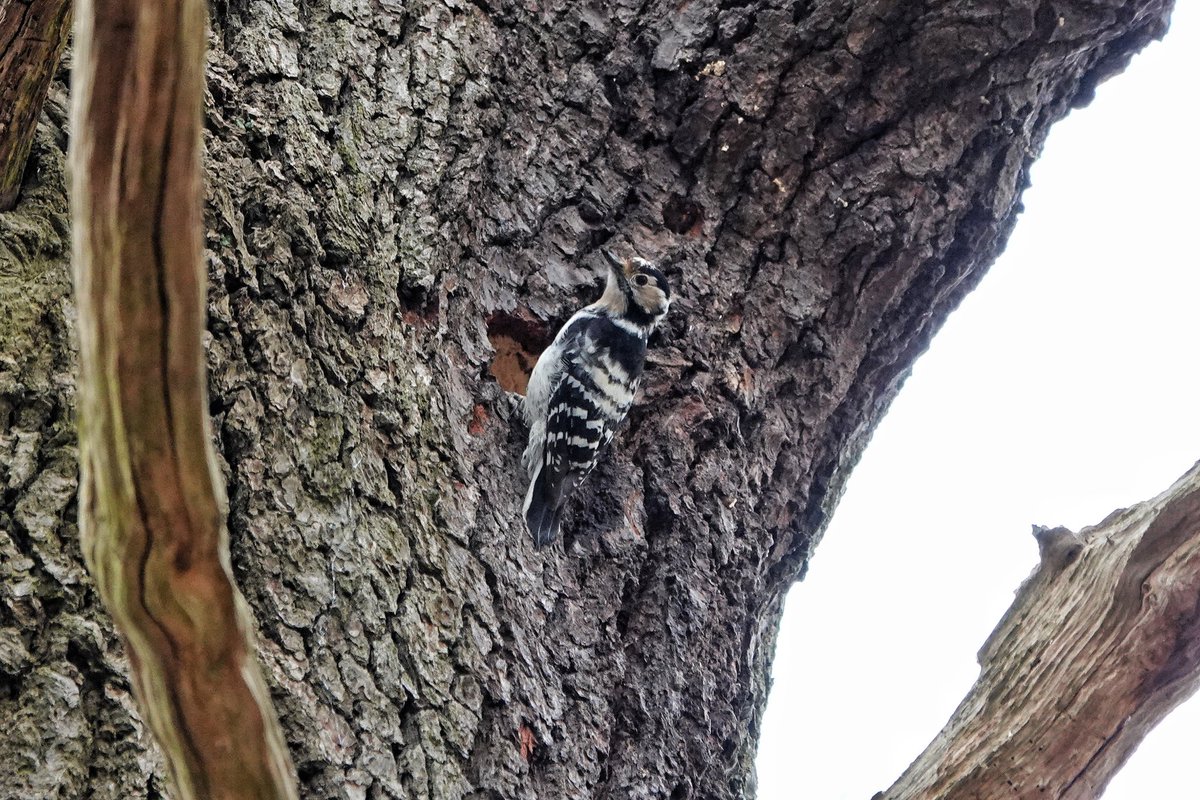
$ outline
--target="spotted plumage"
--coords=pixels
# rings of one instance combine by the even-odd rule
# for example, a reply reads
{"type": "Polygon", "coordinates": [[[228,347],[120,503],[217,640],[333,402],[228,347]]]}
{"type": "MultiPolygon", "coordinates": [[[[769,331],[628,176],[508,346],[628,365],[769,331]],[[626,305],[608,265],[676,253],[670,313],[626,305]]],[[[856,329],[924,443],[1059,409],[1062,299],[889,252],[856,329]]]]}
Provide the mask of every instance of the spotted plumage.
{"type": "Polygon", "coordinates": [[[662,272],[641,258],[622,261],[605,250],[609,268],[605,291],[599,300],[575,313],[537,362],[530,380],[524,409],[531,431],[523,459],[530,481],[523,507],[527,525],[536,547],[546,546],[556,538],[564,503],[599,460],[631,406],[641,376],[649,337],[670,306],[670,289],[662,272]]]}

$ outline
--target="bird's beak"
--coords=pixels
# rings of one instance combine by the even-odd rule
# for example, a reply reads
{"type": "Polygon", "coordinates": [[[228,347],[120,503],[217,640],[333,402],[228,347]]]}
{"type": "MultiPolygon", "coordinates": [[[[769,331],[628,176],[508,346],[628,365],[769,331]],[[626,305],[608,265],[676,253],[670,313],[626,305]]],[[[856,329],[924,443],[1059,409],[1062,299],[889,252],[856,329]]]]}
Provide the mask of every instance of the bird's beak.
{"type": "Polygon", "coordinates": [[[611,268],[619,272],[623,271],[625,266],[622,260],[610,249],[606,247],[601,249],[601,251],[611,268]]]}
{"type": "Polygon", "coordinates": [[[606,247],[601,250],[611,270],[615,276],[626,281],[629,279],[632,266],[632,262],[622,259],[618,256],[610,249],[606,247]]]}

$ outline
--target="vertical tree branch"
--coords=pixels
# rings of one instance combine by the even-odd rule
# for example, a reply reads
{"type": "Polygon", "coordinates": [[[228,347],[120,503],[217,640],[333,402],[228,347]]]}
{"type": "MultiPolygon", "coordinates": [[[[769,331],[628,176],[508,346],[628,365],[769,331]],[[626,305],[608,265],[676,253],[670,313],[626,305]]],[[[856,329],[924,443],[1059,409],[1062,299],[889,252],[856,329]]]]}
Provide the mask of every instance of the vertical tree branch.
{"type": "Polygon", "coordinates": [[[180,798],[294,798],[292,767],[259,669],[253,658],[251,618],[231,576],[219,476],[211,446],[202,345],[205,281],[201,245],[200,139],[206,18],[204,0],[85,0],[78,6],[76,67],[73,90],[72,205],[81,355],[80,399],[81,459],[80,525],[85,558],[128,645],[135,688],[150,726],[163,746],[180,798]]]}
{"type": "Polygon", "coordinates": [[[0,0],[0,212],[11,210],[16,202],[26,161],[30,151],[38,117],[66,42],[70,16],[70,4],[65,0],[0,0]]]}

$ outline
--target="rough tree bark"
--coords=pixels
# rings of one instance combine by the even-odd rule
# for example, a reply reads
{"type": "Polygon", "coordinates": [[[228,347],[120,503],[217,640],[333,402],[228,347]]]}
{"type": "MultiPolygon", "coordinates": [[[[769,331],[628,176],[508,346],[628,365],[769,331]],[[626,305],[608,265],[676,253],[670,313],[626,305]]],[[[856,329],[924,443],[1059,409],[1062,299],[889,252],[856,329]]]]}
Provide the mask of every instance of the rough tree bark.
{"type": "MultiPolygon", "coordinates": [[[[272,688],[306,797],[455,797],[738,798],[753,794],[752,761],[783,593],[804,568],[857,457],[918,353],[1002,247],[1019,207],[1018,196],[1049,127],[1165,28],[1169,1],[989,0],[931,5],[895,1],[519,3],[496,0],[396,3],[260,1],[216,4],[207,123],[211,406],[230,485],[234,568],[259,621],[272,688]],[[521,427],[510,388],[565,315],[595,293],[604,241],[662,261],[678,292],[630,423],[566,521],[566,547],[534,554],[519,527],[521,427]]],[[[16,277],[0,290],[0,461],[0,709],[13,733],[0,741],[0,783],[20,796],[156,797],[161,773],[130,703],[121,652],[82,573],[75,543],[70,312],[66,299],[60,101],[52,97],[21,206],[0,220],[0,261],[16,277]]]]}
{"type": "Polygon", "coordinates": [[[202,245],[201,139],[207,11],[202,0],[79,0],[72,88],[71,193],[75,295],[79,332],[80,540],[87,566],[127,648],[139,707],[164,755],[175,797],[183,800],[282,800],[297,796],[293,769],[254,651],[253,625],[247,605],[231,579],[224,493],[212,443],[202,343],[207,284],[202,245]]]}
{"type": "Polygon", "coordinates": [[[36,123],[67,40],[71,6],[68,0],[0,0],[0,212],[10,211],[16,203],[36,127],[36,123]]]}

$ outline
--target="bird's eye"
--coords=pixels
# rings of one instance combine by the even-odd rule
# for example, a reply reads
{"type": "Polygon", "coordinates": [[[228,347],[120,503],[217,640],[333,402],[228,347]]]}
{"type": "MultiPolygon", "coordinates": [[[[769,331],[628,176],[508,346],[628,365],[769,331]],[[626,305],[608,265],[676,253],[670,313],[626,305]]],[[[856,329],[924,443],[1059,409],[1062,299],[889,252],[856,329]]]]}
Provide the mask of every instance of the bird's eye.
{"type": "Polygon", "coordinates": [[[643,275],[637,275],[634,280],[635,284],[640,287],[646,286],[649,280],[647,276],[643,275]]]}

